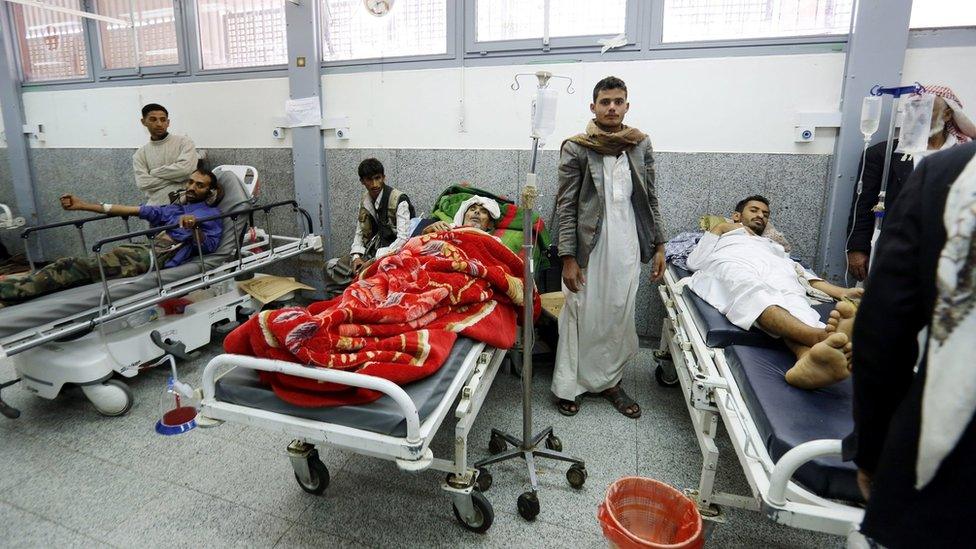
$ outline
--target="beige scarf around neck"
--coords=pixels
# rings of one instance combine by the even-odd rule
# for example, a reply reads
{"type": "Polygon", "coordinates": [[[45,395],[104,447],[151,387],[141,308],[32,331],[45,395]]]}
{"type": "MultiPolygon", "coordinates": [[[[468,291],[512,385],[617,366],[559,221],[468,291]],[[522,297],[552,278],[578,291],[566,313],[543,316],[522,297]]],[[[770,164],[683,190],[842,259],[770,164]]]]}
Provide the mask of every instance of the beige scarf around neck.
{"type": "Polygon", "coordinates": [[[592,150],[602,155],[616,156],[632,148],[648,136],[636,128],[625,126],[618,132],[607,132],[598,127],[593,119],[587,125],[585,133],[578,134],[565,140],[592,150]]]}

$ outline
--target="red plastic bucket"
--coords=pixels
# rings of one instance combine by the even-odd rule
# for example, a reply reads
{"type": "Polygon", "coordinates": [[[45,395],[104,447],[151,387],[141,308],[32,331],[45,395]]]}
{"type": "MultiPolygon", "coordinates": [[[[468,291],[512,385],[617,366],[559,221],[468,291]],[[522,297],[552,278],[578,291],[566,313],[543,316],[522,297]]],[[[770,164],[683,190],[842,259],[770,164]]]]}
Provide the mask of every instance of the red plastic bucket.
{"type": "Polygon", "coordinates": [[[703,547],[703,528],[701,516],[694,502],[673,487],[653,479],[638,477],[625,477],[616,481],[609,487],[605,500],[600,504],[597,515],[606,538],[614,545],[621,548],[694,549],[703,547]]]}

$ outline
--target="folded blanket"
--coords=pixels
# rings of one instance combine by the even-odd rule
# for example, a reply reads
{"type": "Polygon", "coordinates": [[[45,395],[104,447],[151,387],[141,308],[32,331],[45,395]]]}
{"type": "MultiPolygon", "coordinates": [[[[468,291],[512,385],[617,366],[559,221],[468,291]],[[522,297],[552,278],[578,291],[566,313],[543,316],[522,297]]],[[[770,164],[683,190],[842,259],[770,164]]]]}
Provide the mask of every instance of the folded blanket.
{"type": "MultiPolygon", "coordinates": [[[[331,368],[378,376],[402,385],[428,377],[443,365],[458,334],[501,348],[509,348],[514,345],[523,292],[521,259],[494,237],[476,229],[463,228],[411,238],[400,252],[383,258],[370,266],[337,298],[303,307],[260,312],[228,335],[224,345],[226,352],[296,362],[312,367],[331,368]]],[[[259,376],[285,401],[298,406],[313,407],[368,403],[382,396],[378,392],[263,371],[259,376]]],[[[535,316],[541,310],[538,294],[534,304],[535,316]]]]}

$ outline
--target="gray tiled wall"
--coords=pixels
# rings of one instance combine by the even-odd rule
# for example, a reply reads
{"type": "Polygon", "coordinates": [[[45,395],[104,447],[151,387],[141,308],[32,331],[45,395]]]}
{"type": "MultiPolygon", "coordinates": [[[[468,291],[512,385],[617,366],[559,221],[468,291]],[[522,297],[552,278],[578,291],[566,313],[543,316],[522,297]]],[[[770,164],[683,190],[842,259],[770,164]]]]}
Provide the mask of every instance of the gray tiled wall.
{"type": "MultiPolygon", "coordinates": [[[[656,153],[658,194],[667,235],[694,228],[703,213],[729,214],[738,198],[757,192],[771,198],[774,222],[795,244],[794,254],[814,266],[820,266],[816,253],[819,242],[818,222],[823,212],[830,158],[826,155],[699,153],[662,153],[656,153]]],[[[326,152],[330,187],[332,236],[327,244],[330,254],[347,253],[354,232],[357,206],[362,190],[355,170],[361,160],[374,155],[384,163],[389,183],[409,194],[419,213],[430,211],[436,196],[446,187],[463,181],[513,198],[530,165],[530,152],[518,150],[331,149],[326,152]]],[[[131,149],[33,149],[32,158],[41,218],[45,223],[65,218],[56,198],[67,191],[98,200],[137,204],[140,197],[132,182],[131,149]]],[[[261,175],[262,200],[267,202],[294,198],[293,170],[290,149],[206,149],[210,164],[249,164],[257,167],[261,175]]],[[[558,160],[556,151],[541,152],[536,170],[541,191],[538,208],[548,224],[552,218],[558,160]]],[[[652,284],[642,284],[638,297],[638,329],[641,336],[656,337],[664,314],[652,284]]],[[[48,253],[78,253],[77,237],[70,228],[44,239],[48,253]]],[[[320,262],[307,260],[283,266],[280,274],[300,272],[304,277],[315,277],[321,267],[320,262]]],[[[0,200],[4,200],[11,185],[4,161],[0,167],[0,200]]],[[[108,227],[89,236],[89,242],[108,231],[108,227]]],[[[275,230],[285,228],[276,220],[275,230]]],[[[287,231],[294,232],[294,224],[288,224],[287,231]]]]}

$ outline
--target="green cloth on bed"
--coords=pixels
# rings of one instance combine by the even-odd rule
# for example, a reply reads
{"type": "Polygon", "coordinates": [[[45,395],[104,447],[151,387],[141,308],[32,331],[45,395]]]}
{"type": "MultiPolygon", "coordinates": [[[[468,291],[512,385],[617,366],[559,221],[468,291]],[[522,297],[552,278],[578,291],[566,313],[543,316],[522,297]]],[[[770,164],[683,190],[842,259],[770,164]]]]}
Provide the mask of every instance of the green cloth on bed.
{"type": "MultiPolygon", "coordinates": [[[[449,223],[453,222],[454,217],[461,203],[474,195],[486,197],[496,201],[499,207],[501,215],[496,224],[496,229],[493,234],[515,253],[520,253],[524,238],[523,225],[523,211],[510,200],[478,188],[454,185],[448,188],[436,199],[432,217],[449,223]]],[[[546,269],[549,265],[548,257],[543,252],[548,249],[551,243],[551,237],[543,222],[537,212],[533,210],[533,225],[537,231],[536,244],[533,255],[538,269],[546,269]]]]}

